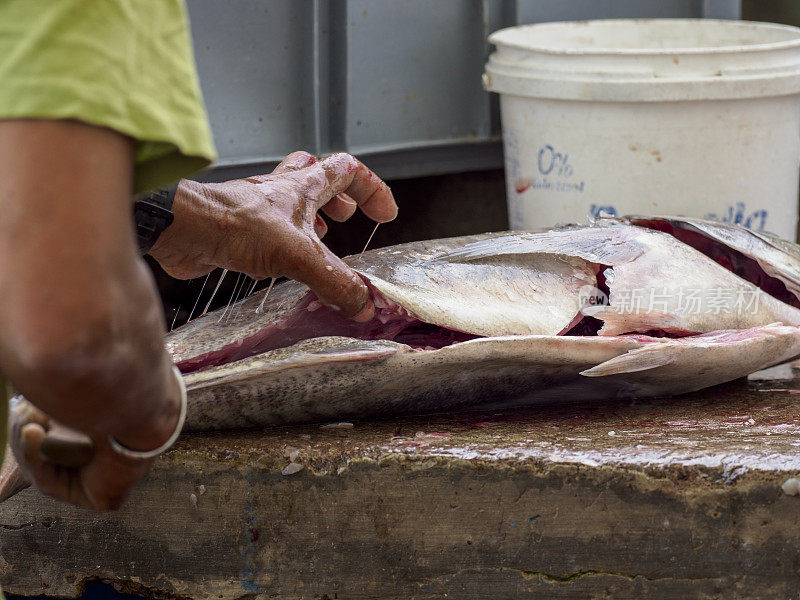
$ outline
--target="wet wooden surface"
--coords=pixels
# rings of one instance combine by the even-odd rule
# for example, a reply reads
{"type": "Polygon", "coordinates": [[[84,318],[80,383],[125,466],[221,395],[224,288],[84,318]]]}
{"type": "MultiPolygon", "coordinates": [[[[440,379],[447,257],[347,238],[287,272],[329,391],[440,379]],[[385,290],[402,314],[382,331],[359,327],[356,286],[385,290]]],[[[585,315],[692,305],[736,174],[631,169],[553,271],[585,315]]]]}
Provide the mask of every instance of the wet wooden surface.
{"type": "Polygon", "coordinates": [[[734,383],[681,398],[638,402],[573,403],[511,411],[442,415],[320,427],[316,425],[184,437],[175,449],[162,458],[122,512],[99,515],[56,503],[28,489],[0,507],[0,585],[12,594],[78,596],[85,582],[101,578],[124,590],[149,596],[229,599],[251,596],[270,598],[478,598],[797,598],[800,593],[800,496],[787,495],[782,486],[800,473],[800,381],[782,379],[734,383]]]}

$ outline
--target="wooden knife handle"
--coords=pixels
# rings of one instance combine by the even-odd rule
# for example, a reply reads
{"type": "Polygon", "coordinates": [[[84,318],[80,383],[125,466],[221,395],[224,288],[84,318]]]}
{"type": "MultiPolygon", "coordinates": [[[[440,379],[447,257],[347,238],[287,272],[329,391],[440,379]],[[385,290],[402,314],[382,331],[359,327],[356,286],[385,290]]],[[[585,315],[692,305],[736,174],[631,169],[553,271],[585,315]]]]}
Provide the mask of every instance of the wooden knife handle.
{"type": "Polygon", "coordinates": [[[40,451],[43,457],[50,462],[66,467],[77,468],[90,462],[94,454],[94,444],[90,437],[84,433],[57,423],[53,423],[42,441],[40,451]]]}

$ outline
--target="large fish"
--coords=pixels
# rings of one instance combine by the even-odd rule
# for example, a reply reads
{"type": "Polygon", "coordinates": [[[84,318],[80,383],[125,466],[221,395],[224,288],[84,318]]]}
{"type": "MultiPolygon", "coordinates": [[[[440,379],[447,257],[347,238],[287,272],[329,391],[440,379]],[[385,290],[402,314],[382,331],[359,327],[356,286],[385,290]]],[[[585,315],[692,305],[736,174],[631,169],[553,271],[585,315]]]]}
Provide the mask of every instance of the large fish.
{"type": "MultiPolygon", "coordinates": [[[[654,228],[603,219],[591,227],[568,227],[540,232],[501,233],[413,243],[375,250],[348,261],[371,286],[378,311],[372,322],[357,325],[320,304],[306,286],[291,281],[275,287],[264,313],[256,313],[262,295],[247,299],[226,318],[212,313],[171,333],[167,345],[185,376],[194,403],[188,427],[200,430],[462,408],[488,403],[528,402],[569,395],[591,398],[666,395],[691,391],[734,379],[800,354],[800,285],[800,258],[793,246],[773,243],[738,226],[718,225],[696,245],[654,228]],[[586,307],[587,297],[599,298],[599,304],[586,307]]],[[[662,228],[671,223],[689,225],[690,220],[651,219],[662,228]]],[[[711,222],[693,221],[697,227],[711,227],[711,222]]]]}
{"type": "Polygon", "coordinates": [[[321,304],[307,287],[292,280],[275,286],[262,312],[257,310],[265,292],[255,294],[226,311],[212,312],[168,334],[167,346],[185,377],[191,400],[186,429],[196,431],[537,402],[568,397],[588,399],[674,395],[729,381],[800,355],[800,253],[794,245],[735,226],[690,219],[639,217],[627,220],[603,219],[590,226],[571,226],[536,232],[508,232],[412,243],[375,250],[346,260],[370,286],[377,309],[372,321],[358,325],[321,304]]]}

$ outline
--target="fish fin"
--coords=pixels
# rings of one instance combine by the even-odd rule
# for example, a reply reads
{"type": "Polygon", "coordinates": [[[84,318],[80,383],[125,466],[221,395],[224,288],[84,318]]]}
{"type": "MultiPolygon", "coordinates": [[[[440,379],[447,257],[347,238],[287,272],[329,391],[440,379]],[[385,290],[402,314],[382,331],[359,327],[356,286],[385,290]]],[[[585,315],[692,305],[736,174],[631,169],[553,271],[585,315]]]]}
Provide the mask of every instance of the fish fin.
{"type": "Polygon", "coordinates": [[[6,449],[5,459],[0,470],[0,504],[24,489],[31,485],[11,452],[11,448],[7,446],[6,449]]]}
{"type": "Polygon", "coordinates": [[[670,352],[665,352],[663,348],[644,347],[630,351],[626,353],[608,360],[580,373],[581,375],[589,377],[599,377],[612,375],[645,371],[674,363],[676,357],[670,352]]]}

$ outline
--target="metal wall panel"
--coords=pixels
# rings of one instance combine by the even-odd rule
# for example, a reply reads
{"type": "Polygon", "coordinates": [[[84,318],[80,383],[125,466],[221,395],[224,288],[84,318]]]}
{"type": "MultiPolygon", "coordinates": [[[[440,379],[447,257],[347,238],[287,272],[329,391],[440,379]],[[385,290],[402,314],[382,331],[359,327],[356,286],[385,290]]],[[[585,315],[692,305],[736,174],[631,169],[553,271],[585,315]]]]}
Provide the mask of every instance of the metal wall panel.
{"type": "Polygon", "coordinates": [[[311,4],[303,1],[285,0],[256,1],[248,0],[190,0],[189,7],[196,61],[221,164],[246,161],[260,161],[284,154],[291,149],[310,146],[314,140],[312,79],[313,61],[312,49],[313,29],[311,4]]]}
{"type": "Polygon", "coordinates": [[[320,155],[341,149],[360,155],[385,179],[502,167],[497,100],[482,90],[480,81],[489,50],[486,38],[492,31],[509,25],[558,20],[619,17],[692,17],[739,18],[740,0],[225,0],[188,0],[197,64],[220,158],[217,168],[204,178],[219,179],[269,169],[288,152],[302,148],[320,155]]]}
{"type": "Polygon", "coordinates": [[[347,63],[345,76],[347,80],[347,147],[353,150],[426,144],[443,140],[484,137],[489,135],[488,98],[479,84],[485,56],[482,3],[478,0],[438,0],[433,11],[429,0],[407,0],[400,2],[376,2],[372,0],[352,0],[347,7],[347,63]]]}

